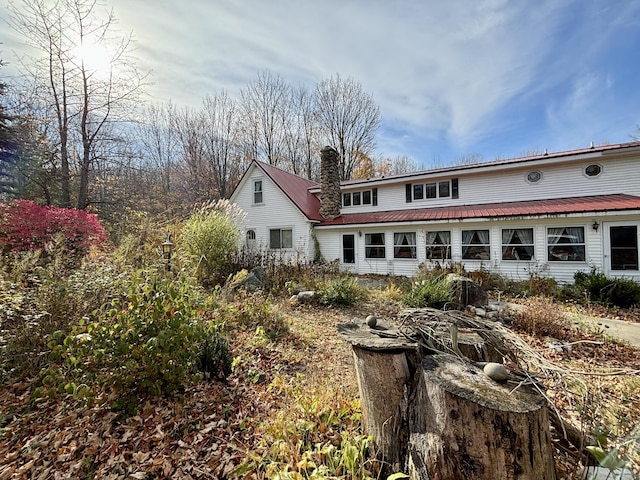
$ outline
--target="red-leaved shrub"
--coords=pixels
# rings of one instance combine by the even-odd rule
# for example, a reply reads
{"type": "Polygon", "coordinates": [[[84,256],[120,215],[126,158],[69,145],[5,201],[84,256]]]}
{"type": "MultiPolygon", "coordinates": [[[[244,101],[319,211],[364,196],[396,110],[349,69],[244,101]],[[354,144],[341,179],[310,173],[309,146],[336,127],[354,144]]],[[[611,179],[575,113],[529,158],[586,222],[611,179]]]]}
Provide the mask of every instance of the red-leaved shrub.
{"type": "Polygon", "coordinates": [[[47,244],[54,241],[55,237],[62,236],[65,240],[64,250],[76,254],[84,254],[93,246],[99,246],[103,244],[107,237],[106,231],[99,221],[96,215],[81,210],[61,208],[52,206],[41,206],[31,201],[25,200],[17,200],[10,203],[0,203],[0,248],[12,251],[44,250],[47,244]]]}

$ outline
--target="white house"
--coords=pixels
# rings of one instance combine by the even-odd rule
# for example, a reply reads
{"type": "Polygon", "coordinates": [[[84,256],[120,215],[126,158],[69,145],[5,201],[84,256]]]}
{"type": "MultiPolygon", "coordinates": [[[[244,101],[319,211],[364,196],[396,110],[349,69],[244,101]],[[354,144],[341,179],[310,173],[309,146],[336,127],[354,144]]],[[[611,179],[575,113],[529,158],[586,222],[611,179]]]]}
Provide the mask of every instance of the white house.
{"type": "Polygon", "coordinates": [[[576,271],[587,271],[594,267],[613,277],[627,277],[640,281],[638,252],[640,240],[640,141],[507,160],[444,168],[394,176],[337,182],[337,153],[327,146],[322,152],[322,181],[318,184],[264,163],[253,161],[229,199],[247,212],[243,238],[248,247],[272,250],[282,255],[283,259],[307,262],[319,255],[326,260],[337,260],[342,269],[361,274],[413,275],[421,264],[461,263],[466,270],[485,269],[515,279],[524,279],[533,273],[570,283],[576,271]]]}

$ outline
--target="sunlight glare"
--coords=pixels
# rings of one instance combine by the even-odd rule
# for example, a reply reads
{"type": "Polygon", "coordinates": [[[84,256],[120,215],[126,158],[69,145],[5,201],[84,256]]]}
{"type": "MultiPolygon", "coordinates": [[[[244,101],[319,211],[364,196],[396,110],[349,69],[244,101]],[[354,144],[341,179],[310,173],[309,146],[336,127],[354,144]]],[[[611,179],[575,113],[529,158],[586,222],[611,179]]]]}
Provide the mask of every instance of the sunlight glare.
{"type": "Polygon", "coordinates": [[[111,68],[111,59],[108,51],[103,45],[95,43],[86,42],[74,48],[74,56],[83,64],[86,71],[91,74],[95,74],[101,77],[106,77],[109,75],[111,68]]]}

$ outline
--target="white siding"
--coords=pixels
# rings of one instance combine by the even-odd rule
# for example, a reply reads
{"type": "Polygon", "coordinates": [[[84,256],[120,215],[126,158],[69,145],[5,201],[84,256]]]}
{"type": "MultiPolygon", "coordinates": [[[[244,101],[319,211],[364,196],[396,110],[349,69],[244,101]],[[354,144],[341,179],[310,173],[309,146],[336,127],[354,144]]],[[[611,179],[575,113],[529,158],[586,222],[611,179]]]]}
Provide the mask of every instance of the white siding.
{"type": "Polygon", "coordinates": [[[429,208],[447,206],[477,204],[569,197],[623,193],[640,196],[640,159],[634,158],[614,159],[607,157],[555,165],[539,166],[522,166],[512,167],[508,170],[453,172],[445,176],[421,180],[422,183],[458,178],[459,184],[459,198],[427,199],[406,203],[405,190],[406,183],[421,183],[409,179],[388,184],[383,183],[378,186],[378,206],[342,207],[342,213],[353,213],[405,209],[429,208]],[[601,165],[603,169],[601,174],[596,177],[587,177],[584,173],[584,167],[594,163],[601,165]],[[527,173],[534,170],[540,171],[543,177],[538,183],[532,184],[526,180],[527,173]]]}
{"type": "Polygon", "coordinates": [[[258,168],[254,166],[247,174],[232,196],[231,201],[243,209],[247,214],[242,227],[241,238],[244,242],[247,230],[254,230],[256,234],[256,248],[261,251],[267,249],[269,245],[269,229],[291,229],[293,238],[293,249],[275,250],[279,254],[283,254],[283,260],[307,262],[313,259],[313,243],[311,239],[311,230],[309,221],[284,194],[273,181],[258,168]],[[261,180],[263,187],[263,204],[253,204],[253,188],[255,180],[261,180]]]}
{"type": "MultiPolygon", "coordinates": [[[[600,270],[604,269],[603,241],[604,229],[601,224],[597,232],[592,227],[593,218],[576,216],[571,218],[527,219],[498,221],[492,220],[483,221],[401,225],[382,225],[340,229],[316,227],[316,234],[325,260],[342,260],[341,243],[342,234],[350,233],[355,235],[356,265],[340,264],[344,270],[353,270],[360,274],[384,274],[406,276],[414,276],[422,262],[435,267],[438,262],[425,260],[426,231],[444,230],[451,231],[452,259],[446,263],[459,263],[468,271],[483,269],[500,274],[514,280],[527,280],[532,275],[554,278],[560,282],[572,282],[576,271],[589,271],[593,266],[600,270]],[[549,261],[547,253],[547,227],[583,227],[585,235],[585,261],[549,261]],[[531,261],[502,260],[502,232],[505,229],[533,228],[534,257],[531,261]],[[490,260],[462,260],[462,230],[477,230],[490,231],[490,260]],[[393,232],[413,232],[417,232],[417,259],[393,259],[393,232]],[[385,233],[386,259],[365,259],[365,237],[367,233],[385,233]]],[[[637,217],[628,216],[620,217],[620,221],[639,225],[640,233],[640,222],[637,217]]],[[[628,271],[617,275],[640,280],[639,272],[628,271]]],[[[599,217],[600,225],[605,217],[599,217]]]]}

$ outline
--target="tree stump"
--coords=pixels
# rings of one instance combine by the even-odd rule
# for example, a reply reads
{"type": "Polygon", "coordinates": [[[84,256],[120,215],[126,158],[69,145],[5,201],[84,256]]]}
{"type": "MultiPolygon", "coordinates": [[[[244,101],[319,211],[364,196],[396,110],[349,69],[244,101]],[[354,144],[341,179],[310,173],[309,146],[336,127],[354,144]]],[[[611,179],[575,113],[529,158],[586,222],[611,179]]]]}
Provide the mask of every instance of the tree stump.
{"type": "MultiPolygon", "coordinates": [[[[382,321],[373,329],[364,324],[338,324],[339,335],[352,344],[363,413],[364,430],[373,437],[379,458],[386,465],[383,474],[401,471],[408,472],[412,479],[429,480],[488,479],[525,480],[555,480],[555,468],[545,399],[534,387],[521,385],[521,378],[499,383],[489,378],[475,362],[495,361],[496,352],[504,354],[504,344],[494,348],[490,333],[479,336],[472,331],[465,333],[459,312],[452,312],[455,338],[438,338],[427,346],[394,325],[382,321]],[[464,351],[471,359],[434,351],[433,345],[446,351],[454,350],[460,355],[464,351]]],[[[424,327],[436,337],[445,336],[449,331],[441,311],[437,320],[424,327]]]]}
{"type": "Polygon", "coordinates": [[[357,378],[361,400],[364,430],[373,437],[380,458],[388,467],[389,471],[399,471],[404,467],[408,437],[406,398],[406,385],[410,382],[417,360],[418,345],[400,338],[397,332],[381,324],[373,328],[351,324],[343,324],[338,326],[341,336],[348,339],[352,345],[357,378]]]}
{"type": "Polygon", "coordinates": [[[408,467],[411,478],[428,478],[432,480],[513,480],[517,479],[538,480],[551,480],[556,478],[555,466],[545,398],[533,387],[512,382],[498,383],[487,377],[481,369],[454,356],[442,354],[426,357],[418,374],[418,380],[409,414],[410,434],[408,452],[408,467]]]}

